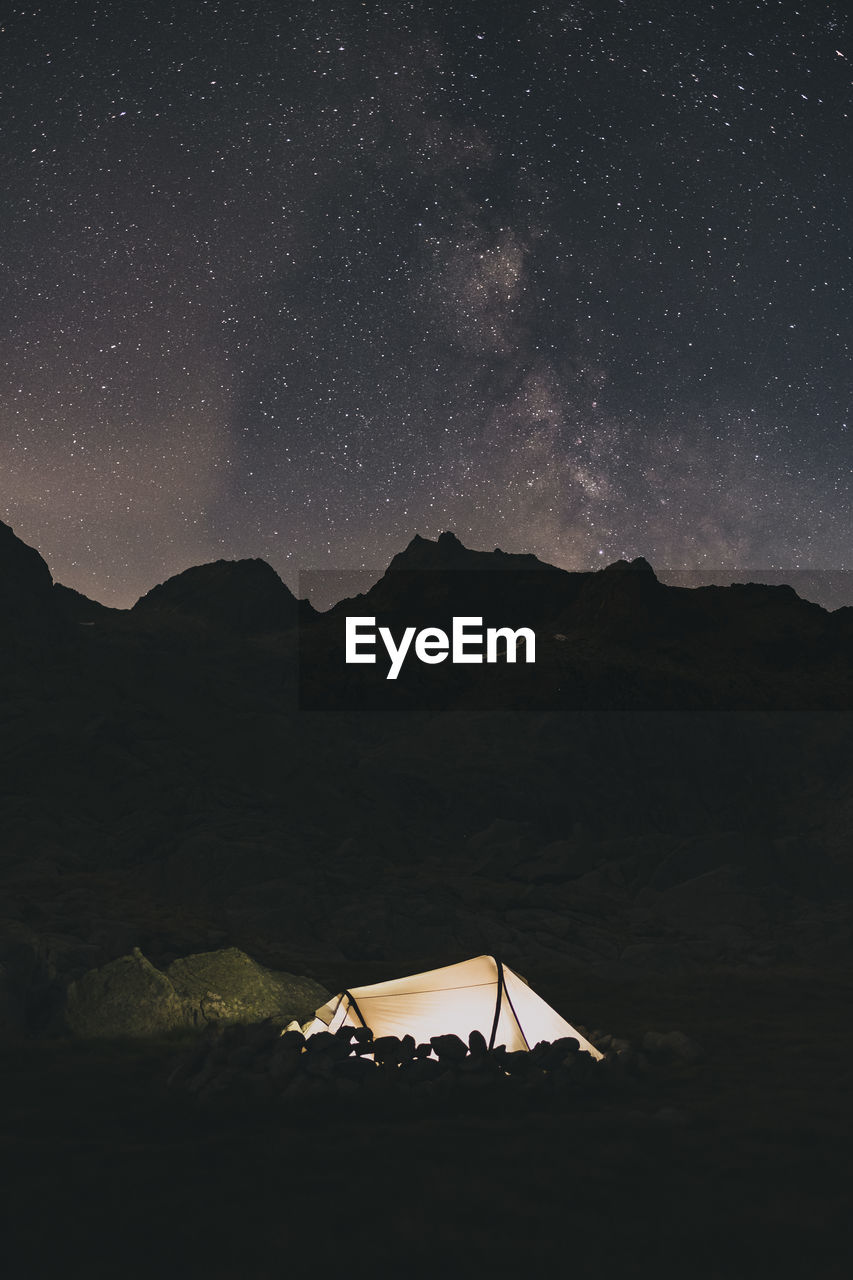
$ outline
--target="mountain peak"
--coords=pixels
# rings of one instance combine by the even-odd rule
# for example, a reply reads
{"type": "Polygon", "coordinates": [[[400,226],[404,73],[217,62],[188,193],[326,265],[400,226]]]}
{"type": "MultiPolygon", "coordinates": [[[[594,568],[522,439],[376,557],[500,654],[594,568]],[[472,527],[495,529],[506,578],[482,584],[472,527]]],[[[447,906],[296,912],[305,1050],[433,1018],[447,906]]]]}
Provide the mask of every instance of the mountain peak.
{"type": "Polygon", "coordinates": [[[53,579],[47,564],[37,550],[17,537],[11,527],[0,521],[0,625],[37,630],[57,625],[58,612],[53,592],[53,579]]]}
{"type": "Polygon", "coordinates": [[[0,520],[0,584],[5,584],[13,580],[18,583],[26,582],[41,589],[50,589],[54,583],[46,563],[38,551],[18,538],[10,526],[0,520]]]}
{"type": "Polygon", "coordinates": [[[452,531],[443,531],[435,542],[416,534],[403,551],[394,556],[389,567],[394,570],[417,570],[437,568],[446,568],[450,565],[476,553],[470,552],[452,531]]]}
{"type": "Polygon", "coordinates": [[[300,607],[292,593],[273,568],[265,560],[254,558],[238,560],[219,560],[185,570],[155,587],[137,601],[133,608],[134,613],[167,615],[192,616],[198,620],[225,626],[230,630],[245,633],[285,630],[295,625],[300,607]]]}
{"type": "Polygon", "coordinates": [[[554,574],[562,574],[566,572],[539,560],[535,555],[528,553],[506,553],[496,547],[494,551],[478,551],[466,547],[452,530],[446,530],[439,534],[436,540],[432,541],[416,534],[404,550],[393,557],[388,571],[394,572],[405,570],[410,571],[460,569],[471,571],[506,570],[544,570],[554,574]]]}
{"type": "Polygon", "coordinates": [[[606,566],[603,572],[608,573],[637,572],[649,575],[656,580],[656,574],[651,564],[643,557],[638,557],[630,561],[624,559],[620,559],[606,566]]]}

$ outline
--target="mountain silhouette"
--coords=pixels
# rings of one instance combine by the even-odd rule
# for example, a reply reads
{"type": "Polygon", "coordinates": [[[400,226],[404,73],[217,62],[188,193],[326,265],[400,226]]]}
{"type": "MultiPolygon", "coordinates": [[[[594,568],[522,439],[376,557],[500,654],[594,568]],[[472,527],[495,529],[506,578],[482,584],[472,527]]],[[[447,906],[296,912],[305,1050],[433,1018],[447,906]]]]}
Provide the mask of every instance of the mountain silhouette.
{"type": "Polygon", "coordinates": [[[43,636],[62,624],[62,612],[53,590],[53,580],[48,566],[38,551],[21,541],[9,526],[0,521],[0,628],[7,638],[43,636]]]}
{"type": "Polygon", "coordinates": [[[118,611],[89,598],[79,591],[56,583],[53,588],[55,597],[65,618],[68,622],[86,625],[92,624],[96,621],[105,619],[110,615],[115,615],[118,611]]]}
{"type": "Polygon", "coordinates": [[[383,576],[368,591],[353,599],[340,601],[328,614],[330,620],[356,613],[373,614],[389,625],[449,625],[452,616],[483,616],[487,625],[535,625],[551,618],[576,593],[587,574],[572,574],[539,561],[535,556],[469,550],[452,532],[446,531],[435,541],[416,536],[403,551],[394,556],[383,576]]]}
{"type": "Polygon", "coordinates": [[[235,561],[223,560],[187,569],[153,588],[136,602],[132,613],[141,618],[193,619],[232,632],[247,634],[285,631],[311,616],[313,611],[308,601],[298,601],[272,567],[264,560],[256,558],[235,561]]]}
{"type": "Polygon", "coordinates": [[[524,970],[562,966],[606,974],[687,973],[702,965],[847,964],[853,927],[853,864],[849,851],[853,768],[853,609],[828,612],[786,588],[755,584],[690,589],[661,583],[644,559],[577,574],[503,551],[471,552],[452,534],[412,540],[370,590],[321,614],[296,598],[263,560],[222,561],[185,570],[150,591],[130,610],[110,610],[54,583],[42,557],[0,525],[0,824],[0,1025],[46,1031],[70,981],[138,947],[158,966],[221,943],[241,948],[275,970],[311,973],[332,990],[347,984],[349,964],[425,967],[500,948],[524,970]],[[536,630],[537,663],[472,667],[410,663],[392,683],[383,664],[348,668],[343,661],[343,620],[356,613],[393,626],[436,625],[458,614],[536,630]]]}
{"type": "Polygon", "coordinates": [[[394,556],[387,572],[459,570],[470,571],[490,570],[505,571],[514,569],[537,570],[560,574],[565,572],[541,561],[532,554],[508,554],[497,548],[492,552],[482,552],[466,548],[453,531],[445,531],[434,541],[415,535],[406,548],[394,556]]]}
{"type": "MultiPolygon", "coordinates": [[[[453,616],[481,617],[485,626],[531,627],[537,631],[539,655],[535,676],[517,669],[507,675],[528,705],[626,705],[681,705],[717,707],[847,706],[853,703],[849,653],[853,630],[853,608],[828,611],[799,597],[791,587],[753,583],[691,588],[661,584],[648,560],[618,561],[597,572],[571,572],[548,565],[531,555],[470,550],[449,530],[433,541],[416,535],[369,590],[318,615],[307,600],[298,601],[272,567],[261,559],[223,560],[190,568],[154,587],[129,610],[111,610],[60,584],[54,584],[43,558],[0,523],[0,596],[5,643],[47,652],[83,627],[98,630],[99,644],[112,635],[126,646],[139,630],[202,628],[211,643],[233,644],[234,639],[293,634],[297,640],[305,687],[323,691],[322,706],[351,705],[366,691],[368,707],[379,688],[383,705],[390,705],[384,670],[342,668],[344,619],[351,614],[376,617],[378,626],[450,626],[453,616]]],[[[447,668],[432,676],[427,695],[434,701],[480,701],[481,673],[466,670],[463,680],[447,668]]]]}
{"type": "MultiPolygon", "coordinates": [[[[24,642],[39,651],[83,627],[97,630],[99,645],[115,636],[125,647],[139,630],[203,628],[210,644],[292,633],[299,636],[299,655],[307,681],[325,690],[324,705],[334,707],[346,686],[348,697],[357,684],[370,689],[384,682],[384,670],[343,670],[343,620],[353,614],[376,617],[378,626],[450,626],[453,616],[482,617],[485,626],[529,627],[536,630],[541,653],[535,677],[519,670],[509,673],[532,695],[532,705],[569,705],[577,694],[581,705],[610,705],[616,685],[624,706],[627,667],[640,705],[679,705],[689,685],[688,704],[714,707],[849,706],[853,701],[849,654],[853,630],[853,608],[830,611],[799,597],[791,587],[753,583],[691,588],[661,584],[648,560],[618,561],[597,572],[570,572],[544,563],[532,555],[470,550],[449,530],[433,541],[416,535],[368,591],[318,614],[307,600],[298,601],[272,567],[261,559],[223,560],[189,568],[151,589],[129,610],[113,610],[53,581],[44,559],[0,523],[0,615],[7,644],[24,642]],[[574,657],[583,668],[573,672],[574,657]]],[[[448,679],[447,667],[432,682],[430,698],[462,697],[482,673],[467,670],[463,681],[448,679]]]]}

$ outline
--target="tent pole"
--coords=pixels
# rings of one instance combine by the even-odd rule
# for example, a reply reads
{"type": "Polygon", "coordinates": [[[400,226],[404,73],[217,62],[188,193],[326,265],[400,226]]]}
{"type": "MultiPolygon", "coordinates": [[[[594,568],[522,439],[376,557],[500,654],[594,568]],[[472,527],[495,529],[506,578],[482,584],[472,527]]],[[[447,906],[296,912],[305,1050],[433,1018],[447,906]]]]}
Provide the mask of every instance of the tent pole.
{"type": "Polygon", "coordinates": [[[350,1001],[350,1007],[354,1010],[360,1021],[362,1026],[367,1029],[367,1025],[355,999],[349,990],[345,990],[342,994],[350,1001]]]}
{"type": "Polygon", "coordinates": [[[503,966],[499,956],[496,955],[492,957],[497,967],[497,987],[495,1012],[488,1045],[490,1051],[494,1048],[495,1040],[499,1023],[504,986],[503,975],[503,966]]]}

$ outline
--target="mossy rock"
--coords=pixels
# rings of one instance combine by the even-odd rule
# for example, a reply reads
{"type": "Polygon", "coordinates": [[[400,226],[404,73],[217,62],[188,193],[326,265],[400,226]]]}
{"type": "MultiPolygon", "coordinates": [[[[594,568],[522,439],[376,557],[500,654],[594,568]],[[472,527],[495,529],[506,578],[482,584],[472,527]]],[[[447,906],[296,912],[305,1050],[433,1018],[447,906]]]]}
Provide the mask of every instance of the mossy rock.
{"type": "Polygon", "coordinates": [[[236,947],[182,957],[173,962],[165,974],[184,1004],[188,1021],[192,1026],[210,1022],[255,1022],[270,1018],[286,1023],[292,1019],[305,1022],[330,996],[330,992],[311,979],[284,972],[268,970],[236,947]]]}
{"type": "Polygon", "coordinates": [[[83,1038],[144,1037],[159,1034],[187,1024],[185,1007],[168,978],[151,964],[137,947],[131,954],[121,957],[96,970],[92,970],[69,984],[65,997],[64,1022],[73,1035],[83,1038]]]}
{"type": "Polygon", "coordinates": [[[285,1024],[292,1019],[306,1021],[331,995],[326,989],[309,978],[268,970],[235,947],[187,956],[173,962],[165,973],[157,969],[136,947],[132,952],[71,982],[66,991],[61,1020],[65,1030],[80,1038],[147,1037],[184,1027],[201,1026],[211,1022],[255,1023],[270,1018],[285,1024]]]}

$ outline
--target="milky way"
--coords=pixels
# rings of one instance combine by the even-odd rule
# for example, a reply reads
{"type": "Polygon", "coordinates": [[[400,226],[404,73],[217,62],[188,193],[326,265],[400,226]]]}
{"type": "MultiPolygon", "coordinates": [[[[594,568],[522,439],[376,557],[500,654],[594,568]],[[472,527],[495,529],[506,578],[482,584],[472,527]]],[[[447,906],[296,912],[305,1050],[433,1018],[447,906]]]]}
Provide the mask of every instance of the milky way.
{"type": "Polygon", "coordinates": [[[850,52],[841,4],[604,2],[591,4],[69,4],[9,10],[0,33],[3,174],[0,202],[0,516],[43,552],[56,578],[106,602],[125,606],[163,577],[206,559],[263,556],[295,587],[299,568],[380,568],[412,537],[453,529],[470,546],[525,551],[572,569],[642,554],[660,568],[718,570],[853,569],[848,415],[850,262],[849,179],[850,52]]]}

